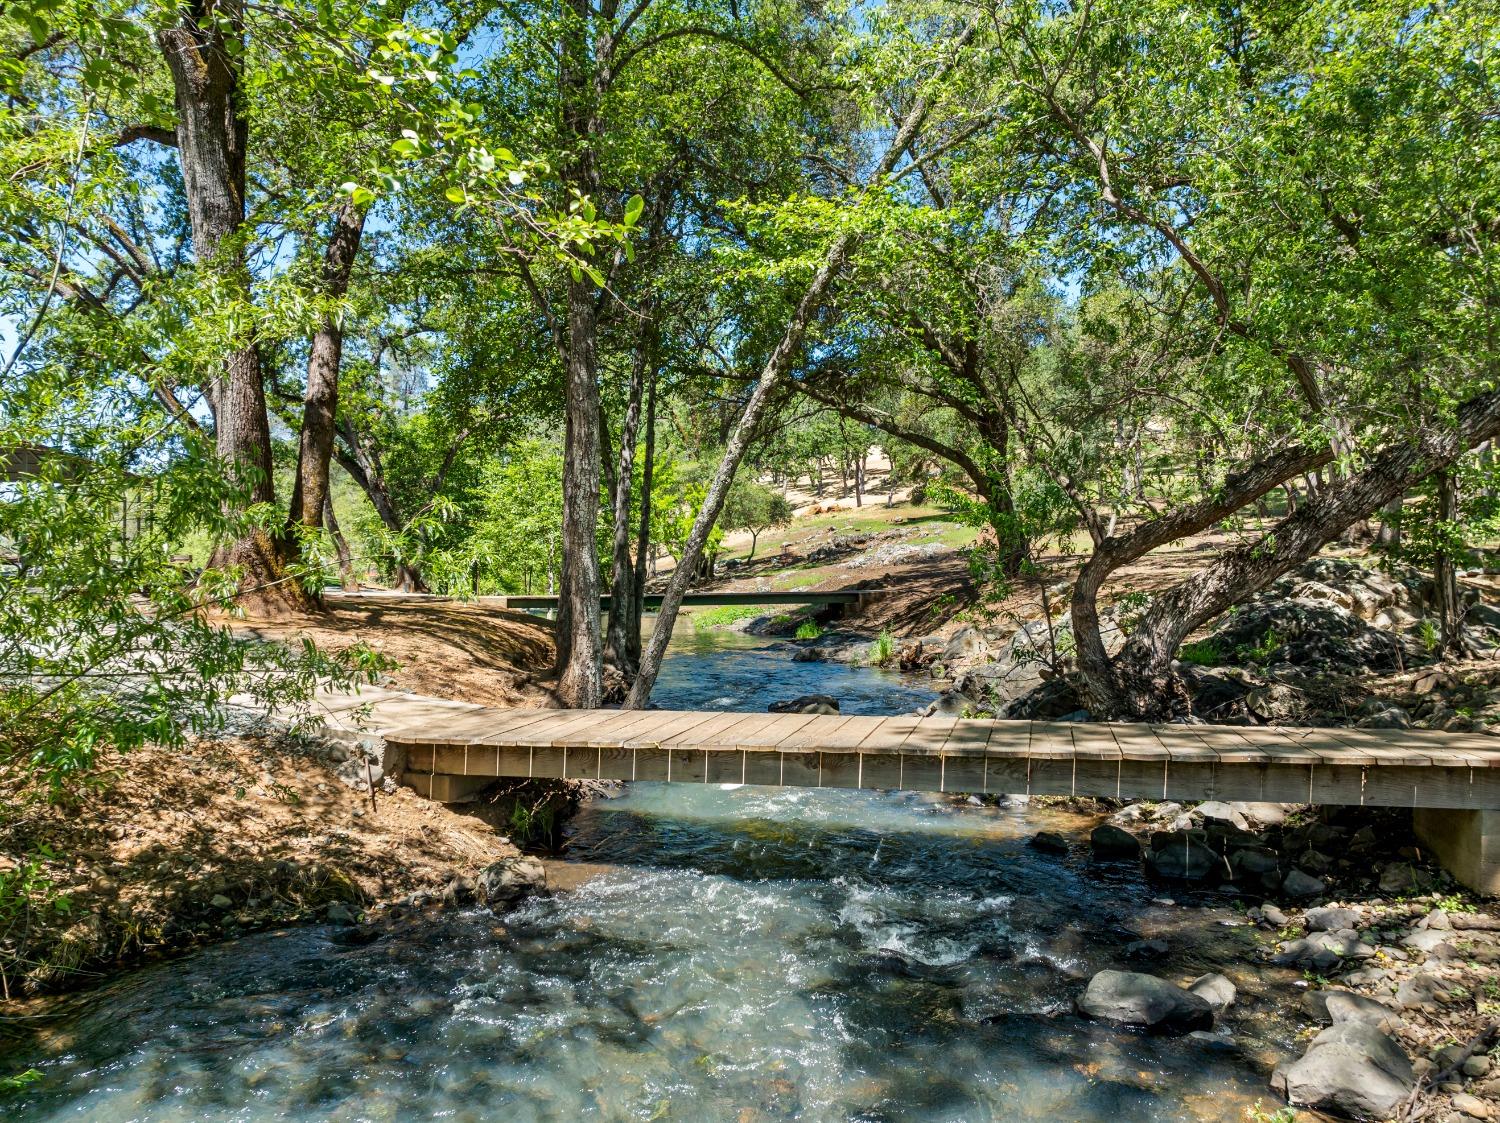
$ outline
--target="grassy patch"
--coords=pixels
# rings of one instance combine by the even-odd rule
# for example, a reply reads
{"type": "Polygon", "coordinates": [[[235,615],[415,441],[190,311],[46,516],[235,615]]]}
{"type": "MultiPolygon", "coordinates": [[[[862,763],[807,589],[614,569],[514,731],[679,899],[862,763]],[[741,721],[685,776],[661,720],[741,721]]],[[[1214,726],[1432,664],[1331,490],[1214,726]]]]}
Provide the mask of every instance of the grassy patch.
{"type": "Polygon", "coordinates": [[[1224,661],[1222,653],[1214,642],[1206,640],[1182,645],[1179,654],[1179,658],[1182,662],[1197,666],[1212,667],[1221,665],[1224,661]]]}
{"type": "Polygon", "coordinates": [[[795,635],[798,640],[817,640],[822,634],[822,628],[815,620],[807,620],[798,625],[795,635]]]}
{"type": "Polygon", "coordinates": [[[894,657],[896,653],[896,643],[894,638],[888,630],[883,630],[871,645],[869,656],[869,660],[872,664],[883,666],[889,663],[894,657]]]}
{"type": "Polygon", "coordinates": [[[752,605],[723,605],[694,610],[689,616],[695,629],[705,628],[726,627],[742,620],[751,619],[763,615],[762,606],[752,605]]]}

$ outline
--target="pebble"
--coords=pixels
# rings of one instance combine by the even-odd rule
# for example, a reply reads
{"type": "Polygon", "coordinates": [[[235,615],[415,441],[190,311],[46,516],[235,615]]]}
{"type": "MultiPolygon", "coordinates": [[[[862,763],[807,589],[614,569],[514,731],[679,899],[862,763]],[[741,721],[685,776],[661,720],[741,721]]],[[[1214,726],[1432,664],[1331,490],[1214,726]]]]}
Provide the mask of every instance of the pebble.
{"type": "Polygon", "coordinates": [[[232,903],[231,899],[222,894],[216,894],[211,898],[210,903],[211,906],[218,909],[227,909],[231,907],[232,903]]]}
{"type": "Polygon", "coordinates": [[[1482,1077],[1488,1074],[1493,1066],[1493,1060],[1487,1055],[1474,1055],[1467,1059],[1462,1066],[1462,1070],[1465,1076],[1472,1078],[1482,1077]]]}

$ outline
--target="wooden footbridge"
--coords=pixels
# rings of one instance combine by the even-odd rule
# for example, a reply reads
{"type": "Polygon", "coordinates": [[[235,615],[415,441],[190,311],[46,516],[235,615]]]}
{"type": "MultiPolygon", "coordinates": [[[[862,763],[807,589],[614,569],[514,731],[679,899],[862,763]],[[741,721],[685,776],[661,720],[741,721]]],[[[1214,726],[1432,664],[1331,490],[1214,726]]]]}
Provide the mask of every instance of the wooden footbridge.
{"type": "Polygon", "coordinates": [[[516,777],[916,790],[984,794],[1072,795],[1188,801],[1215,800],[1412,807],[1419,832],[1460,879],[1487,892],[1500,893],[1500,739],[1482,734],[1403,730],[1166,725],[720,712],[498,709],[378,692],[382,699],[361,705],[359,695],[347,696],[342,708],[361,711],[386,742],[392,772],[421,795],[449,803],[470,800],[497,777],[516,777]]]}
{"type": "Polygon", "coordinates": [[[499,776],[920,790],[990,794],[1010,793],[1322,803],[1463,809],[1500,809],[1500,740],[1484,735],[1401,730],[1308,729],[805,715],[647,710],[479,710],[442,725],[388,729],[384,738],[405,748],[405,783],[437,799],[455,799],[499,776]]]}
{"type": "Polygon", "coordinates": [[[1483,892],[1500,893],[1500,738],[1421,731],[1162,725],[657,711],[488,711],[466,715],[449,724],[389,731],[386,742],[405,748],[404,782],[420,793],[449,802],[471,798],[497,776],[920,790],[982,794],[1081,795],[1161,799],[1346,804],[1413,808],[1416,829],[1458,878],[1483,892]]]}

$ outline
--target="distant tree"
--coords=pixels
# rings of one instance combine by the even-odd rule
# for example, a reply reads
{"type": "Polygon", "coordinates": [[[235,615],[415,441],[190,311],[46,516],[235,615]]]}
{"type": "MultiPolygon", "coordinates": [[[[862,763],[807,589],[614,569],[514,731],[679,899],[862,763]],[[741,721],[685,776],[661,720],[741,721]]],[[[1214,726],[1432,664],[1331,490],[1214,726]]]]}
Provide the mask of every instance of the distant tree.
{"type": "Polygon", "coordinates": [[[757,546],[758,534],[768,529],[787,525],[792,519],[792,507],[782,492],[757,481],[737,479],[730,490],[719,525],[726,531],[744,530],[751,534],[751,548],[746,560],[753,559],[757,546]]]}

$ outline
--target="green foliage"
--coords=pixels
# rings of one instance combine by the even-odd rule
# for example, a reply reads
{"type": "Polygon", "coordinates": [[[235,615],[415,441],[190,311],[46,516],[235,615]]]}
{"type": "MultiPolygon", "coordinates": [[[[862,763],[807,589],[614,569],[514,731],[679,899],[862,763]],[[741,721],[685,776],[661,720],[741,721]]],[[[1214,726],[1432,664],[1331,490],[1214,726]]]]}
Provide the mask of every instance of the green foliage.
{"type": "Polygon", "coordinates": [[[878,666],[884,666],[890,663],[896,654],[896,642],[890,631],[883,629],[872,643],[868,657],[869,662],[878,666]]]}
{"type": "Polygon", "coordinates": [[[818,640],[823,633],[821,626],[814,620],[805,620],[798,627],[795,634],[795,638],[801,640],[818,640]]]}
{"type": "Polygon", "coordinates": [[[1284,643],[1276,628],[1268,628],[1265,634],[1255,644],[1243,644],[1236,647],[1235,656],[1237,661],[1243,663],[1267,664],[1284,643]]]}
{"type": "MultiPolygon", "coordinates": [[[[13,476],[0,503],[0,541],[11,556],[0,570],[0,774],[27,776],[57,791],[87,776],[102,750],[129,750],[145,742],[178,745],[188,733],[210,733],[223,727],[225,700],[240,693],[253,704],[294,710],[308,700],[320,679],[344,684],[373,677],[389,664],[361,644],[334,658],[307,644],[297,648],[265,643],[235,632],[229,622],[245,574],[230,565],[190,574],[175,559],[181,542],[198,533],[221,543],[266,531],[277,513],[247,503],[208,449],[190,435],[173,437],[171,421],[131,398],[131,385],[46,365],[0,391],[0,453],[13,476]],[[107,406],[135,405],[123,421],[107,406]]],[[[313,568],[290,571],[274,580],[321,580],[316,551],[308,550],[313,568]]]]}

